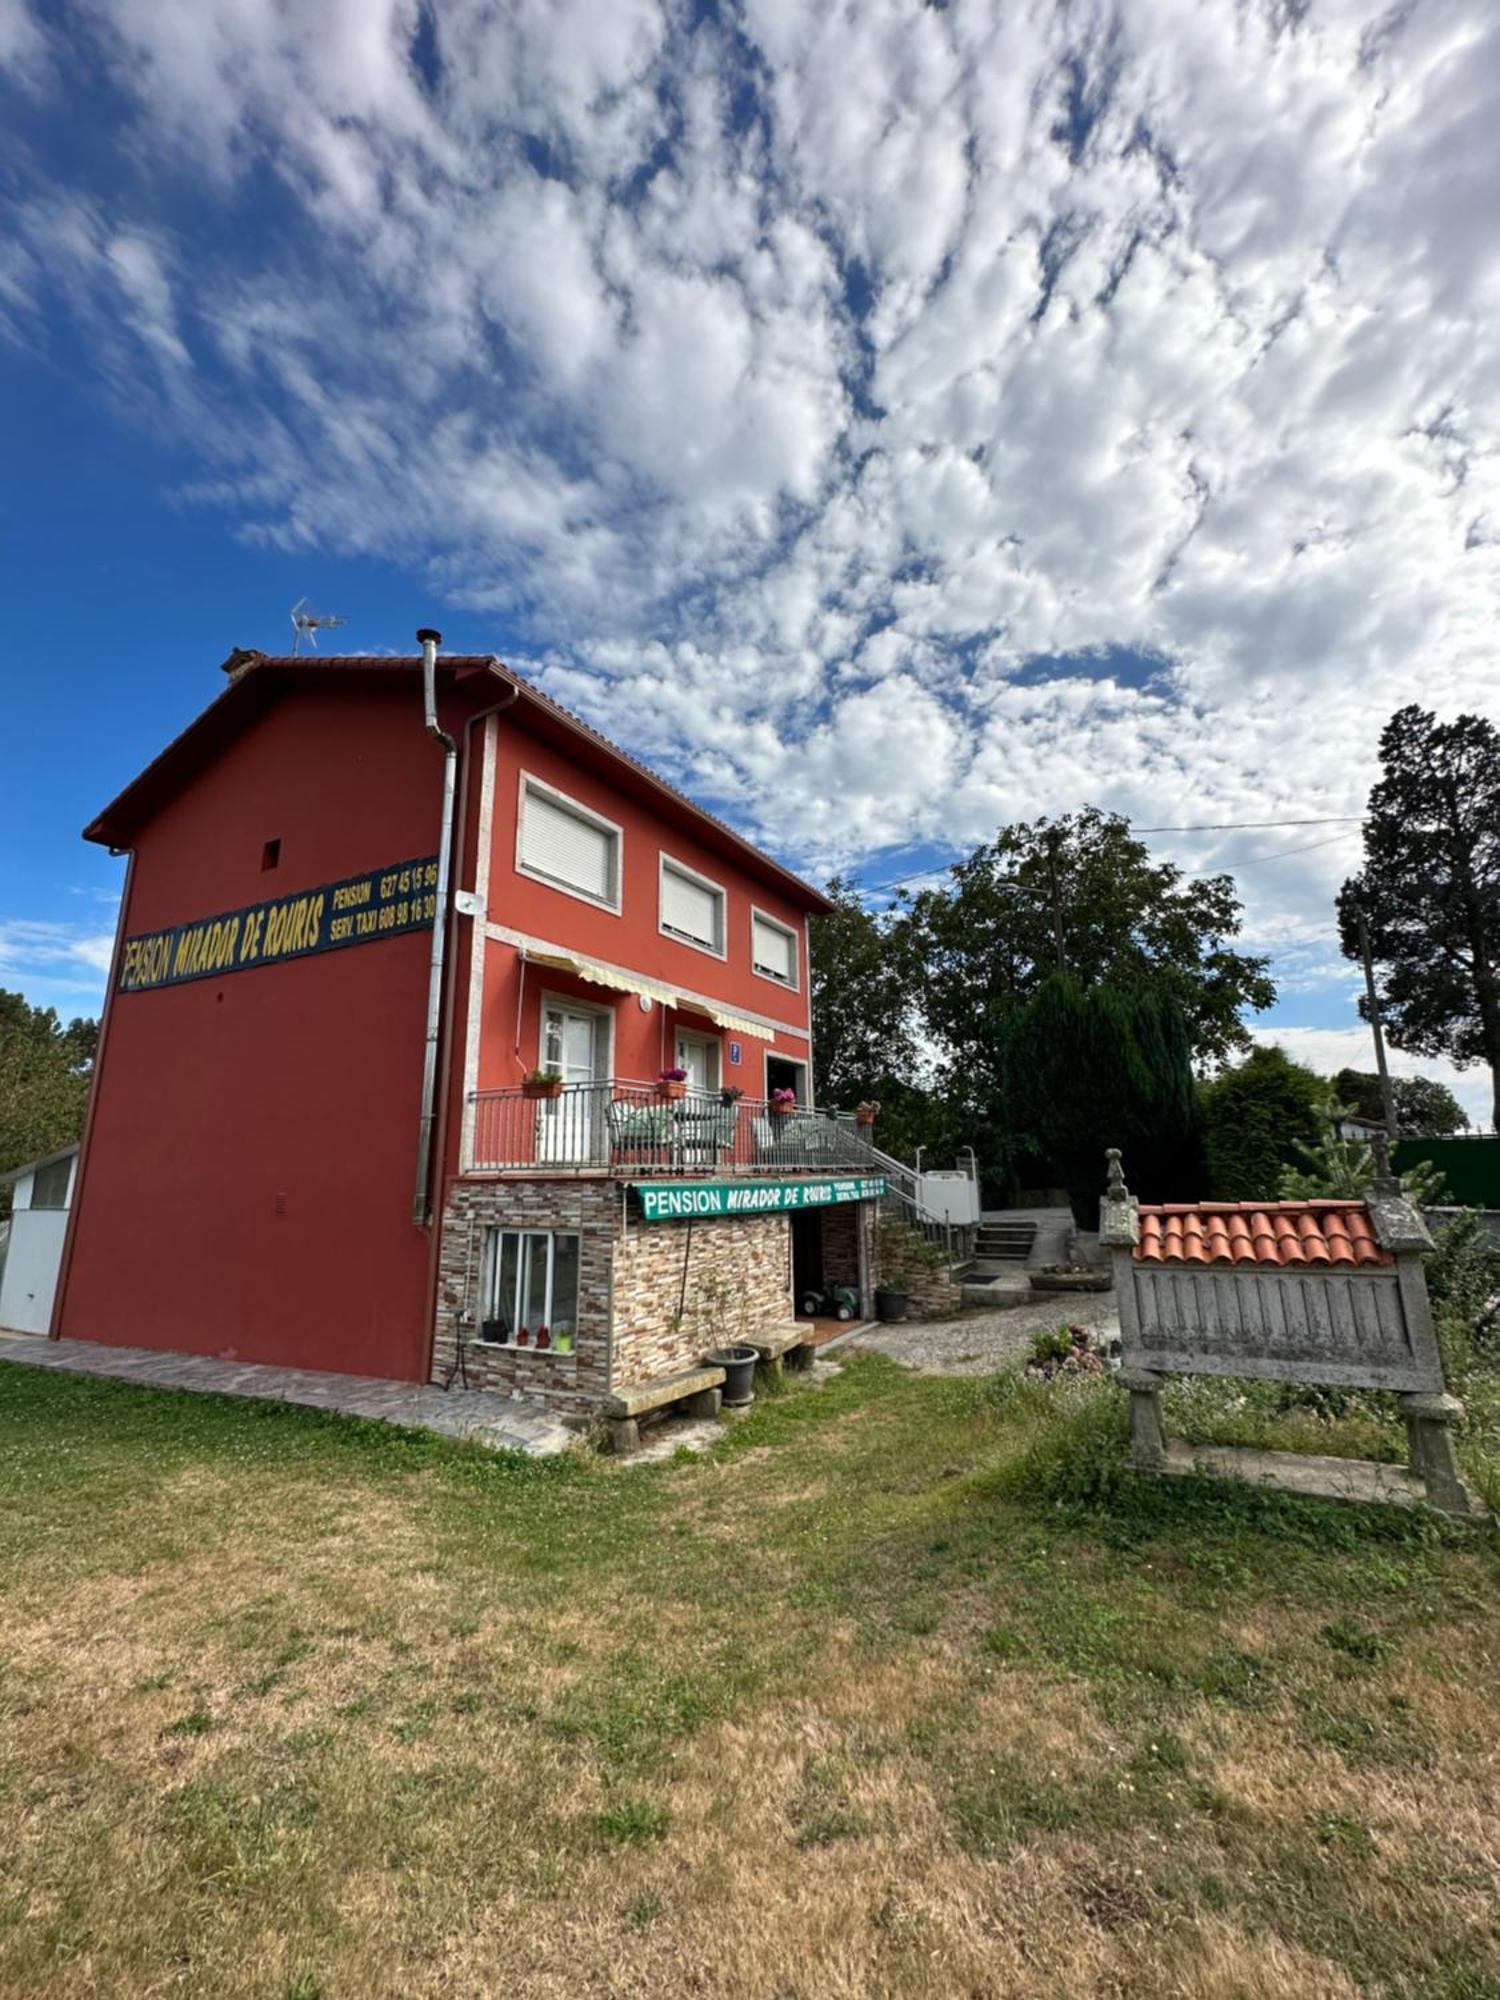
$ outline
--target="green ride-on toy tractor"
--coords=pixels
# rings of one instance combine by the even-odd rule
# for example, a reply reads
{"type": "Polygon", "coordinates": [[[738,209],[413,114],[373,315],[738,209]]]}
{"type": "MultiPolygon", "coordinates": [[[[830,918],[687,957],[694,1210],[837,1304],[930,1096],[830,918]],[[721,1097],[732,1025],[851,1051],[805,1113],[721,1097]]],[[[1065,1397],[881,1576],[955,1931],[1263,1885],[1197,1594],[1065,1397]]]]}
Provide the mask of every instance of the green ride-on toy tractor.
{"type": "Polygon", "coordinates": [[[842,1321],[849,1321],[855,1318],[858,1310],[858,1296],[854,1287],[834,1285],[819,1290],[811,1288],[803,1294],[800,1303],[800,1312],[807,1317],[832,1317],[842,1321]]]}

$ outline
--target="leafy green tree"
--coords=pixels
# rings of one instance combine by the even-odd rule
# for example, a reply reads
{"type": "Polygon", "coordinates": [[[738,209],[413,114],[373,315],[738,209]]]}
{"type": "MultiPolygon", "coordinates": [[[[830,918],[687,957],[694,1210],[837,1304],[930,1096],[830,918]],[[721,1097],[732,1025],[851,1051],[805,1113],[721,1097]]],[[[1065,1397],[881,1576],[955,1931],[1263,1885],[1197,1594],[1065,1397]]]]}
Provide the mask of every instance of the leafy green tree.
{"type": "Polygon", "coordinates": [[[1276,1046],[1255,1048],[1242,1064],[1225,1069],[1199,1089],[1199,1104],[1209,1179],[1214,1199],[1268,1200],[1277,1198],[1283,1170],[1296,1162],[1298,1146],[1317,1146],[1322,1136],[1320,1079],[1276,1046]]]}
{"type": "Polygon", "coordinates": [[[1081,1222],[1093,1224],[1104,1181],[1106,1148],[1118,1144],[1126,1154],[1133,1187],[1149,1199],[1180,1191],[1181,1159],[1192,1138],[1194,1101],[1189,1034],[1179,1003],[1170,992],[1144,983],[1087,985],[1068,973],[1052,973],[1016,1013],[1006,1029],[1004,1105],[1008,1128],[1021,1145],[1054,1163],[1081,1222]]]}
{"type": "Polygon", "coordinates": [[[950,1069],[967,1075],[982,1100],[993,1101],[1000,1085],[1007,1021],[1051,976],[1064,971],[1081,985],[1148,986],[1177,1006],[1195,1060],[1218,1060],[1249,1045],[1242,1014],[1270,1006],[1276,994],[1264,960],[1232,949],[1242,915],[1231,877],[1192,879],[1172,864],[1155,860],[1124,819],[1089,808],[1064,818],[1011,825],[950,870],[945,885],[913,895],[907,904],[926,1027],[950,1069]]]}
{"type": "MultiPolygon", "coordinates": [[[[1468,1128],[1469,1120],[1463,1108],[1450,1089],[1436,1079],[1420,1076],[1391,1079],[1399,1133],[1410,1136],[1445,1137],[1468,1128]]],[[[1334,1094],[1358,1116],[1379,1124],[1384,1122],[1384,1106],[1378,1073],[1344,1068],[1333,1079],[1334,1094]]]]}
{"type": "Polygon", "coordinates": [[[1363,868],[1345,883],[1337,900],[1341,942],[1347,956],[1360,956],[1360,911],[1367,921],[1387,1034],[1394,1046],[1420,1055],[1446,1055],[1460,1066],[1481,1061],[1491,1069],[1496,1123],[1500,1123],[1500,733],[1485,719],[1467,714],[1441,725],[1433,714],[1413,704],[1392,715],[1379,742],[1382,774],[1369,798],[1363,868]]]}
{"type": "Polygon", "coordinates": [[[919,1081],[923,1065],[918,1045],[917,980],[911,953],[910,928],[900,911],[880,915],[869,908],[857,887],[847,878],[835,877],[826,890],[835,910],[811,920],[810,937],[815,1094],[819,1103],[849,1109],[862,1098],[889,1096],[895,1086],[911,1087],[919,1081]]]}
{"type": "MultiPolygon", "coordinates": [[[[97,1042],[97,1022],[78,1018],[64,1026],[54,1010],[34,1007],[21,994],[0,989],[0,1172],[69,1145],[79,1137],[97,1042]]],[[[9,1189],[2,1189],[0,1199],[8,1209],[9,1189]]]]}

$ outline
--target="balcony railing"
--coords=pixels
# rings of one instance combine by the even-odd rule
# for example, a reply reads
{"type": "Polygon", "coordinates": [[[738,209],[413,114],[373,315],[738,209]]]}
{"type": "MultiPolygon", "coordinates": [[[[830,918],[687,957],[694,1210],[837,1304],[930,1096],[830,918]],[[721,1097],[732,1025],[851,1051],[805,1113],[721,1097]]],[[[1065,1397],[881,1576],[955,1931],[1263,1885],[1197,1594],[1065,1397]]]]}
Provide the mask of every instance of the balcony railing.
{"type": "Polygon", "coordinates": [[[717,1090],[669,1100],[658,1086],[613,1080],[564,1087],[558,1095],[540,1099],[517,1088],[473,1094],[473,1170],[497,1172],[604,1172],[640,1178],[681,1174],[726,1175],[873,1170],[875,1162],[848,1122],[829,1112],[800,1106],[785,1112],[764,1101],[745,1098],[725,1102],[717,1090]]]}

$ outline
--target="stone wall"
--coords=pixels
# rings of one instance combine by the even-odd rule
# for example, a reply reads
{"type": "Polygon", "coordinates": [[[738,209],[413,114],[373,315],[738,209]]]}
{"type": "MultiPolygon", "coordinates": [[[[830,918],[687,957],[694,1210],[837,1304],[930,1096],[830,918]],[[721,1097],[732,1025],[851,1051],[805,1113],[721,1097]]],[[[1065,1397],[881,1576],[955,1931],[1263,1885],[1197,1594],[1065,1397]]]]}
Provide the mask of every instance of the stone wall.
{"type": "Polygon", "coordinates": [[[883,1212],[876,1227],[874,1252],[875,1270],[874,1284],[904,1291],[908,1302],[908,1315],[913,1318],[944,1318],[956,1316],[963,1308],[962,1284],[922,1234],[894,1216],[883,1212]]]}
{"type": "Polygon", "coordinates": [[[610,1386],[611,1263],[623,1198],[620,1187],[603,1180],[461,1180],[450,1183],[443,1217],[433,1375],[435,1382],[448,1381],[463,1340],[465,1369],[470,1386],[525,1393],[569,1416],[593,1415],[610,1386]],[[573,1354],[486,1344],[478,1338],[485,1232],[492,1227],[577,1232],[580,1237],[579,1312],[573,1354]]]}
{"type": "Polygon", "coordinates": [[[859,1279],[858,1258],[858,1224],[861,1205],[849,1203],[830,1208],[821,1216],[823,1271],[825,1286],[842,1285],[858,1288],[859,1279]]]}
{"type": "Polygon", "coordinates": [[[624,1237],[616,1241],[614,1276],[614,1381],[623,1386],[691,1368],[710,1347],[792,1324],[790,1222],[785,1213],[648,1224],[632,1219],[624,1237]],[[714,1297],[717,1289],[726,1294],[721,1305],[714,1297]]]}

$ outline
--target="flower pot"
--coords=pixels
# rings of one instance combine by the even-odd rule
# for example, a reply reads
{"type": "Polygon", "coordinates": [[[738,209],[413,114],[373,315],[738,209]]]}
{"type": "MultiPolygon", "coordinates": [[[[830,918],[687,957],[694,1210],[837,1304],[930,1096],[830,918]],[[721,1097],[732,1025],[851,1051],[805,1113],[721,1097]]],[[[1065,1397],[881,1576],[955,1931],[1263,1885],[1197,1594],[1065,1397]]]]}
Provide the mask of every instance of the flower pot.
{"type": "Polygon", "coordinates": [[[856,1124],[866,1128],[873,1127],[876,1121],[876,1115],[856,1112],[856,1124]]]}
{"type": "Polygon", "coordinates": [[[669,1101],[679,1100],[685,1097],[687,1088],[685,1080],[663,1080],[660,1085],[661,1095],[669,1101]]]}
{"type": "Polygon", "coordinates": [[[570,1331],[559,1331],[553,1338],[553,1351],[559,1354],[572,1354],[574,1347],[574,1334],[570,1331]]]}
{"type": "Polygon", "coordinates": [[[548,1350],[551,1346],[551,1336],[548,1328],[544,1325],[536,1333],[535,1344],[536,1350],[548,1350]]]}
{"type": "Polygon", "coordinates": [[[481,1322],[480,1335],[481,1342],[492,1344],[501,1344],[504,1337],[502,1323],[496,1319],[481,1322]]]}
{"type": "Polygon", "coordinates": [[[905,1319],[908,1309],[908,1297],[903,1290],[882,1287],[875,1290],[874,1300],[877,1317],[883,1322],[896,1322],[905,1319]]]}
{"type": "Polygon", "coordinates": [[[525,1326],[517,1329],[514,1338],[514,1344],[518,1347],[526,1347],[530,1345],[530,1335],[525,1326]]]}
{"type": "Polygon", "coordinates": [[[744,1407],[754,1400],[754,1373],[759,1357],[756,1349],[746,1344],[737,1344],[708,1354],[703,1358],[706,1366],[724,1368],[725,1378],[722,1390],[722,1402],[729,1407],[744,1407]]]}
{"type": "Polygon", "coordinates": [[[552,1082],[542,1082],[528,1081],[523,1084],[523,1094],[527,1099],[538,1100],[552,1100],[560,1097],[563,1089],[562,1078],[552,1082]]]}

